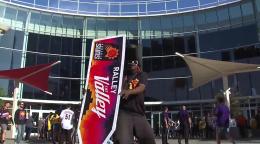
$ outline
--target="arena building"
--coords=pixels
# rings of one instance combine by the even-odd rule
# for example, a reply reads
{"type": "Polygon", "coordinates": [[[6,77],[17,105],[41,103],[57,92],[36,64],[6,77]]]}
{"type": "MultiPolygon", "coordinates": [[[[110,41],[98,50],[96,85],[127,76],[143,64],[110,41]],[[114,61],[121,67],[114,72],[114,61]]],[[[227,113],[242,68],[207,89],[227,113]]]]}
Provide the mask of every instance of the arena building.
{"type": "MultiPolygon", "coordinates": [[[[215,98],[223,89],[222,79],[215,80],[194,90],[190,90],[191,86],[191,73],[183,60],[175,55],[176,52],[209,59],[256,64],[260,64],[260,0],[254,0],[136,0],[130,0],[126,1],[116,0],[101,1],[91,0],[0,0],[0,21],[12,29],[0,37],[0,70],[19,68],[60,60],[61,64],[54,66],[51,72],[49,82],[49,89],[54,95],[46,94],[27,85],[19,84],[18,99],[25,102],[27,106],[36,117],[46,116],[49,112],[59,108],[66,104],[79,104],[82,97],[82,90],[84,86],[92,39],[123,34],[127,36],[127,59],[139,58],[144,69],[149,74],[149,81],[146,92],[146,105],[147,115],[153,127],[160,126],[160,115],[162,106],[167,105],[173,116],[178,110],[180,105],[185,105],[195,115],[201,116],[206,112],[210,112],[213,108],[215,98]]],[[[260,72],[245,73],[228,76],[229,85],[232,89],[232,94],[234,105],[239,107],[248,118],[252,117],[260,106],[260,72]]],[[[3,100],[13,100],[14,81],[0,79],[0,95],[3,100]]]]}

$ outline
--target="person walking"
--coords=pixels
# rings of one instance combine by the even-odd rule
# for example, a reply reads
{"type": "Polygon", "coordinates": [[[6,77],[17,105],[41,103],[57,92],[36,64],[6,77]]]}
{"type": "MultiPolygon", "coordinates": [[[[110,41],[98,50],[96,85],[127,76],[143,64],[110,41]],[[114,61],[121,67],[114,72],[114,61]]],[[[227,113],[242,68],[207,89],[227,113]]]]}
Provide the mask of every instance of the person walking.
{"type": "Polygon", "coordinates": [[[236,120],[237,126],[239,129],[240,135],[242,138],[246,138],[246,133],[247,121],[243,114],[242,113],[241,111],[240,113],[237,117],[236,120]]]}
{"type": "Polygon", "coordinates": [[[225,98],[223,97],[218,97],[217,100],[217,105],[215,110],[216,120],[216,138],[217,144],[220,144],[221,142],[221,135],[224,135],[229,138],[232,143],[235,144],[235,142],[231,135],[230,136],[229,130],[230,112],[228,107],[225,103],[225,98]]]}
{"type": "Polygon", "coordinates": [[[187,110],[186,111],[186,106],[183,105],[181,109],[178,114],[178,118],[180,122],[180,127],[178,139],[178,143],[181,144],[181,139],[183,136],[185,140],[185,144],[186,144],[190,143],[188,142],[190,127],[191,129],[191,117],[190,119],[189,114],[187,110]]]}
{"type": "Polygon", "coordinates": [[[29,115],[27,120],[26,118],[25,130],[26,132],[25,140],[29,140],[30,138],[31,132],[33,128],[33,124],[34,120],[30,114],[27,114],[29,115]]]}
{"type": "Polygon", "coordinates": [[[50,112],[49,115],[47,115],[45,122],[46,129],[45,127],[46,133],[46,138],[48,141],[52,141],[53,137],[52,138],[53,134],[53,131],[51,118],[53,114],[53,112],[50,112]]]}
{"type": "Polygon", "coordinates": [[[13,123],[12,118],[12,117],[8,109],[9,107],[10,109],[10,102],[5,102],[5,103],[1,110],[0,111],[0,116],[1,132],[1,143],[4,144],[6,139],[6,133],[9,121],[11,120],[13,123]]]}
{"type": "Polygon", "coordinates": [[[23,102],[22,101],[19,105],[19,108],[16,110],[14,119],[17,132],[17,135],[15,140],[16,144],[20,144],[21,140],[23,140],[23,136],[25,131],[26,115],[25,107],[23,102]]]}
{"type": "Polygon", "coordinates": [[[41,116],[40,119],[39,118],[37,127],[38,133],[38,139],[43,139],[44,137],[44,131],[45,121],[41,116]]]}
{"type": "Polygon", "coordinates": [[[71,106],[68,106],[67,109],[62,110],[61,115],[60,113],[61,125],[61,135],[60,144],[64,144],[63,143],[65,140],[66,144],[72,144],[72,135],[73,127],[74,113],[71,109],[71,106]]]}
{"type": "Polygon", "coordinates": [[[52,132],[53,136],[52,134],[52,140],[54,144],[56,141],[60,141],[60,136],[61,126],[60,121],[59,112],[57,109],[54,114],[51,116],[50,121],[51,119],[52,128],[52,132]]]}
{"type": "Polygon", "coordinates": [[[169,118],[168,107],[165,107],[163,112],[162,113],[162,144],[168,144],[168,138],[169,124],[169,118]]]}

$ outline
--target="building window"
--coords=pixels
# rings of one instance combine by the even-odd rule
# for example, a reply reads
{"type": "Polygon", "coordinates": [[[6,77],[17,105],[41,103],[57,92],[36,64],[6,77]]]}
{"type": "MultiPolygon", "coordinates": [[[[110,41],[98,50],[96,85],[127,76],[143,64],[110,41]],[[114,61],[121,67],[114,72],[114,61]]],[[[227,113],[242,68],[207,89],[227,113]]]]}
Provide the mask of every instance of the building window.
{"type": "Polygon", "coordinates": [[[250,2],[246,3],[245,3],[241,5],[242,12],[243,18],[243,19],[248,21],[249,20],[253,20],[254,19],[254,15],[253,4],[250,2]]]}
{"type": "Polygon", "coordinates": [[[220,8],[222,9],[218,9],[217,14],[218,18],[218,22],[220,27],[224,25],[229,25],[229,15],[228,8],[220,8]]]}
{"type": "Polygon", "coordinates": [[[240,5],[236,6],[234,6],[229,8],[229,11],[231,23],[231,24],[235,25],[233,24],[241,24],[242,23],[241,20],[242,22],[241,15],[242,15],[241,12],[240,5]]]}

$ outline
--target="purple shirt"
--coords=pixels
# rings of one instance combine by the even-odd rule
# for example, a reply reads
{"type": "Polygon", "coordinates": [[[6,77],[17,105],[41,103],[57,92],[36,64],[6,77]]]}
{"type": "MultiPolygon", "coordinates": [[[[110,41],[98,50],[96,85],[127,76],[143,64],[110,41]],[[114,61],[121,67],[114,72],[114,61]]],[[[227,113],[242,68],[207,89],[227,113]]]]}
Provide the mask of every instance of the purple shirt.
{"type": "Polygon", "coordinates": [[[216,125],[219,127],[228,127],[229,125],[229,113],[230,115],[229,108],[224,104],[219,104],[216,108],[216,109],[215,113],[217,118],[216,121],[216,125]]]}
{"type": "Polygon", "coordinates": [[[181,124],[188,124],[189,123],[188,119],[189,121],[189,114],[187,110],[180,110],[179,115],[179,119],[181,124]]]}
{"type": "Polygon", "coordinates": [[[169,116],[169,113],[167,112],[163,112],[162,115],[163,121],[162,119],[163,123],[163,126],[165,126],[166,122],[165,124],[165,119],[166,119],[168,123],[169,116]]]}

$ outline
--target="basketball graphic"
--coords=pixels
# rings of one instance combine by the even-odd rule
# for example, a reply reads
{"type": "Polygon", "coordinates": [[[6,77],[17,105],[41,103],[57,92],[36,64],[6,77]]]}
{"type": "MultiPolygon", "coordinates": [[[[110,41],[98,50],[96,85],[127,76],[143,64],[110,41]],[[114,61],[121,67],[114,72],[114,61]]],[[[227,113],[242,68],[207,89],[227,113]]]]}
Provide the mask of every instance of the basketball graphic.
{"type": "Polygon", "coordinates": [[[107,57],[107,58],[112,60],[113,59],[117,58],[119,53],[118,49],[115,48],[110,45],[109,44],[106,48],[106,53],[105,57],[107,57]]]}

